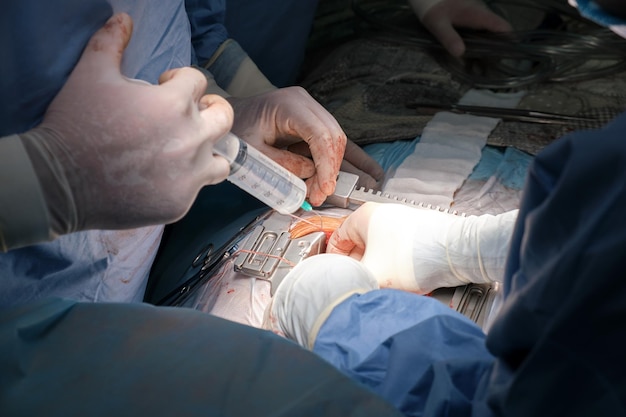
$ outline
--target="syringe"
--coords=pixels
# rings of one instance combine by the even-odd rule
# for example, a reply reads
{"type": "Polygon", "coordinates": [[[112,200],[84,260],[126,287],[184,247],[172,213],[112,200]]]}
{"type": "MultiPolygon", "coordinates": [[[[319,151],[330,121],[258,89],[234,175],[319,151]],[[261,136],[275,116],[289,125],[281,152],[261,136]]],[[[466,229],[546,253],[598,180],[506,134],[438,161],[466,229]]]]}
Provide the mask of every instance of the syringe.
{"type": "Polygon", "coordinates": [[[307,211],[313,207],[306,201],[306,184],[299,178],[233,134],[229,132],[214,145],[214,152],[228,160],[230,164],[230,173],[227,179],[240,188],[282,214],[290,214],[301,208],[307,211]]]}

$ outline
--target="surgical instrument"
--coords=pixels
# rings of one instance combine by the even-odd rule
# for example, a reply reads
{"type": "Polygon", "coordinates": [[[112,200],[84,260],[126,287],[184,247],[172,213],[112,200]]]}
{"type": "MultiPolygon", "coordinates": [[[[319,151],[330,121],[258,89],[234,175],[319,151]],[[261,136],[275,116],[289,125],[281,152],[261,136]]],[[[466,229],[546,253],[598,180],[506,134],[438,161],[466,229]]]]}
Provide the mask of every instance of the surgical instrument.
{"type": "Polygon", "coordinates": [[[466,215],[457,211],[417,201],[411,200],[379,191],[372,190],[368,190],[363,187],[358,187],[358,183],[359,177],[354,174],[342,171],[339,171],[335,190],[333,194],[327,197],[325,203],[342,208],[347,208],[359,206],[367,202],[390,203],[401,204],[420,209],[429,209],[441,211],[462,216],[466,215]]]}
{"type": "Polygon", "coordinates": [[[447,111],[459,114],[498,118],[505,120],[509,120],[533,123],[552,124],[559,124],[563,125],[579,123],[596,123],[600,125],[607,122],[595,117],[578,116],[515,108],[505,108],[454,104],[446,105],[442,105],[427,103],[409,103],[406,107],[415,109],[419,114],[432,115],[441,111],[447,111]]]}

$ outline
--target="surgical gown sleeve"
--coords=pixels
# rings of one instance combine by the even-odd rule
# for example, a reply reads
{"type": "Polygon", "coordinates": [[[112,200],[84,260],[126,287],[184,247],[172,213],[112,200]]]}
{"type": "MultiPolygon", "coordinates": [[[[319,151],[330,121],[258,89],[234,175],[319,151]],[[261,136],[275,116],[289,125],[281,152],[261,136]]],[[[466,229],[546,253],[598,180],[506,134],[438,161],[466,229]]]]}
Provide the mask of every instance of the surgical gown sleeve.
{"type": "MultiPolygon", "coordinates": [[[[196,58],[194,64],[204,67],[218,51],[218,49],[227,39],[234,40],[242,48],[234,48],[228,52],[229,68],[221,68],[224,74],[232,73],[248,55],[272,85],[283,87],[295,84],[304,58],[308,39],[318,2],[317,0],[287,0],[271,2],[240,0],[186,0],[185,3],[191,25],[193,46],[196,58]]],[[[224,88],[229,82],[220,79],[221,75],[212,70],[213,74],[219,85],[224,88]]]]}
{"type": "Polygon", "coordinates": [[[329,416],[396,417],[400,415],[394,408],[360,385],[350,380],[316,356],[291,342],[265,331],[238,324],[192,309],[156,307],[145,304],[83,303],[59,299],[50,299],[0,311],[0,416],[93,416],[185,416],[329,416]]]}
{"type": "Polygon", "coordinates": [[[491,366],[493,358],[486,349],[482,330],[467,318],[435,299],[399,290],[383,289],[352,296],[334,308],[318,333],[313,351],[331,363],[351,378],[365,385],[394,405],[407,416],[426,416],[431,417],[446,416],[455,417],[471,415],[475,391],[478,382],[491,366]]]}
{"type": "Polygon", "coordinates": [[[225,0],[185,0],[185,6],[191,27],[191,37],[193,49],[193,63],[201,66],[205,66],[215,53],[221,44],[228,39],[228,33],[224,24],[225,14],[225,0]]]}
{"type": "MultiPolygon", "coordinates": [[[[233,96],[242,97],[256,95],[276,89],[236,41],[230,38],[224,24],[225,14],[225,6],[224,1],[186,0],[185,4],[191,28],[193,50],[192,57],[192,63],[207,77],[208,85],[206,92],[220,95],[224,97],[233,96]]],[[[243,11],[238,9],[234,13],[240,13],[243,11]]]]}
{"type": "Polygon", "coordinates": [[[503,303],[486,339],[441,304],[428,311],[426,301],[412,301],[412,295],[383,295],[380,290],[353,296],[335,308],[319,332],[314,350],[353,378],[369,386],[408,415],[443,416],[471,415],[475,417],[504,416],[626,416],[626,363],[623,352],[623,343],[626,332],[626,287],[624,283],[626,236],[626,221],[623,210],[626,205],[626,113],[601,130],[581,131],[565,136],[544,149],[531,164],[513,236],[505,273],[503,303]]]}
{"type": "Polygon", "coordinates": [[[321,254],[304,259],[283,280],[274,294],[264,326],[312,350],[344,373],[393,404],[407,416],[449,417],[470,416],[475,389],[481,377],[490,368],[493,360],[484,343],[485,336],[480,328],[466,317],[433,298],[395,289],[378,289],[378,283],[369,269],[353,258],[336,254],[321,254]]]}
{"type": "MultiPolygon", "coordinates": [[[[601,130],[575,132],[554,142],[540,153],[531,165],[512,242],[504,283],[505,298],[501,309],[489,332],[487,343],[489,350],[498,358],[492,373],[484,378],[479,391],[494,414],[510,416],[626,416],[626,361],[624,357],[624,339],[626,332],[626,215],[626,113],[601,130]]],[[[488,409],[477,409],[475,416],[489,415],[488,409]]]]}

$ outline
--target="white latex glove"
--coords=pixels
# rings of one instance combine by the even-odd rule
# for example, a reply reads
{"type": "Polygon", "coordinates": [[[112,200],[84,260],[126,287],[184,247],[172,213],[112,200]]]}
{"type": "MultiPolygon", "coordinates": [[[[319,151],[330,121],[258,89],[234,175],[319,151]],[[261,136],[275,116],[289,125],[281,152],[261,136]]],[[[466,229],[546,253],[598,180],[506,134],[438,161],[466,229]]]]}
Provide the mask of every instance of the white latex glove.
{"type": "Polygon", "coordinates": [[[232,132],[299,177],[306,178],[308,198],[312,205],[317,206],[323,203],[327,196],[333,193],[336,185],[336,178],[343,159],[347,140],[345,134],[334,117],[301,87],[287,87],[251,97],[242,98],[228,97],[235,111],[235,118],[232,132]],[[303,140],[308,144],[313,160],[282,148],[303,140]]]}
{"type": "Polygon", "coordinates": [[[319,330],[335,307],[353,294],[362,294],[378,288],[376,280],[363,264],[351,258],[334,254],[320,254],[305,259],[293,268],[285,277],[278,287],[270,305],[266,309],[263,327],[275,333],[295,341],[302,346],[312,350],[319,330]]]}
{"type": "Polygon", "coordinates": [[[225,159],[213,156],[213,144],[230,129],[233,117],[232,108],[223,98],[212,95],[203,96],[207,82],[201,73],[190,68],[168,71],[162,75],[158,86],[125,78],[120,72],[121,59],[132,32],[132,20],[127,14],[115,14],[91,39],[65,85],[50,105],[41,124],[34,129],[20,136],[32,162],[42,187],[52,223],[51,237],[78,230],[98,228],[105,229],[121,229],[170,222],[178,219],[186,213],[202,186],[223,181],[229,173],[229,164],[225,159]]]}
{"type": "Polygon", "coordinates": [[[359,259],[373,273],[381,287],[395,288],[425,294],[441,287],[451,287],[471,283],[502,282],[505,263],[513,227],[517,216],[517,209],[497,216],[487,215],[465,217],[430,209],[420,209],[397,204],[366,203],[349,216],[332,235],[327,246],[327,252],[346,255],[359,259]]]}
{"type": "Polygon", "coordinates": [[[454,27],[461,27],[480,30],[485,30],[497,33],[509,32],[513,29],[507,21],[493,12],[480,0],[409,0],[410,5],[422,23],[450,54],[456,57],[462,56],[465,51],[465,45],[461,37],[454,27]]]}

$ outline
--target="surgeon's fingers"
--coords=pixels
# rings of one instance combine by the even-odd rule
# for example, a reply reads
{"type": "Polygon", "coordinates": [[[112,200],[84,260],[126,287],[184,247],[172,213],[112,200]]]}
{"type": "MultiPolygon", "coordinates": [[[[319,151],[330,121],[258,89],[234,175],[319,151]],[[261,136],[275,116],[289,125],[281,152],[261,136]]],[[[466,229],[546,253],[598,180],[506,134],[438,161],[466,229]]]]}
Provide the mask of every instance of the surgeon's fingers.
{"type": "Polygon", "coordinates": [[[261,151],[266,155],[279,164],[300,178],[306,179],[311,177],[315,174],[316,170],[314,163],[311,159],[288,150],[279,149],[269,146],[267,146],[261,151]]]}
{"type": "Polygon", "coordinates": [[[350,256],[358,260],[362,258],[366,247],[369,222],[373,209],[373,204],[367,203],[360,207],[344,220],[342,224],[335,230],[329,239],[326,249],[327,253],[335,253],[350,256]]]}
{"type": "MultiPolygon", "coordinates": [[[[385,172],[378,162],[374,159],[358,145],[351,140],[347,140],[344,155],[344,159],[341,164],[341,170],[363,176],[364,181],[370,184],[383,181],[385,172]]],[[[304,142],[298,142],[288,147],[289,151],[305,156],[311,157],[311,151],[308,145],[304,142]]]]}
{"type": "Polygon", "coordinates": [[[316,174],[316,167],[314,161],[304,156],[285,150],[278,149],[270,146],[266,146],[262,150],[263,153],[298,177],[304,179],[307,187],[307,200],[314,206],[319,206],[325,201],[328,195],[320,191],[316,174]]]}
{"type": "Polygon", "coordinates": [[[465,53],[465,44],[461,37],[453,26],[449,20],[437,19],[435,20],[424,21],[424,25],[441,44],[452,56],[459,57],[465,53]]]}
{"type": "Polygon", "coordinates": [[[352,257],[359,260],[363,257],[364,249],[364,245],[359,239],[358,235],[354,236],[353,230],[348,225],[344,226],[342,225],[334,231],[329,239],[326,250],[326,253],[338,254],[352,257]]]}
{"type": "Polygon", "coordinates": [[[422,21],[424,25],[451,55],[458,57],[462,56],[465,52],[466,47],[463,40],[455,28],[456,27],[486,30],[497,33],[509,32],[513,29],[509,23],[489,9],[483,2],[474,0],[443,0],[428,10],[423,16],[422,21]]]}
{"type": "Polygon", "coordinates": [[[199,71],[190,67],[184,67],[180,68],[172,69],[161,74],[159,78],[159,84],[167,87],[173,90],[192,97],[194,101],[199,101],[204,96],[207,86],[207,81],[205,76],[199,71]]]}
{"type": "Polygon", "coordinates": [[[347,138],[345,133],[335,118],[319,103],[313,99],[305,89],[293,87],[291,89],[300,95],[306,111],[299,119],[299,123],[289,124],[294,132],[290,132],[292,136],[301,138],[308,143],[315,165],[316,171],[311,191],[327,196],[333,192],[336,185],[336,177],[344,155],[347,138]]]}
{"type": "MultiPolygon", "coordinates": [[[[344,158],[344,164],[342,164],[342,169],[346,162],[364,174],[362,178],[363,184],[360,185],[365,186],[366,182],[369,186],[366,188],[374,188],[383,181],[385,172],[378,162],[373,158],[358,145],[349,139],[346,144],[346,148],[344,158]]],[[[349,169],[347,165],[345,169],[349,169]]]]}
{"type": "MultiPolygon", "coordinates": [[[[341,171],[356,174],[359,178],[357,185],[359,187],[365,187],[366,189],[377,190],[379,189],[384,179],[384,170],[378,163],[359,146],[348,139],[346,146],[345,155],[340,167],[341,171]]],[[[301,155],[311,157],[311,152],[307,143],[303,142],[299,142],[288,147],[289,151],[301,155]]]]}
{"type": "Polygon", "coordinates": [[[232,107],[228,101],[222,97],[214,94],[206,94],[201,97],[199,101],[199,107],[202,112],[202,116],[206,119],[207,122],[217,126],[224,131],[224,134],[231,130],[234,119],[234,112],[232,107]]]}
{"type": "Polygon", "coordinates": [[[306,179],[309,201],[314,206],[320,206],[326,199],[330,195],[335,191],[337,177],[343,157],[345,146],[345,136],[334,137],[327,132],[324,132],[320,135],[316,136],[312,139],[307,140],[315,168],[314,175],[306,179]]]}
{"type": "Polygon", "coordinates": [[[293,136],[301,138],[305,141],[308,147],[308,152],[300,148],[299,153],[310,156],[313,160],[314,166],[314,175],[302,178],[308,178],[306,182],[308,189],[310,203],[315,206],[322,204],[326,197],[334,192],[337,175],[339,171],[345,150],[345,135],[340,128],[336,129],[323,124],[319,119],[315,119],[315,115],[309,115],[298,128],[298,131],[293,136]]]}
{"type": "Polygon", "coordinates": [[[194,159],[194,164],[197,168],[196,173],[202,177],[203,184],[216,184],[226,179],[230,172],[230,163],[224,158],[214,154],[214,144],[231,130],[233,121],[233,110],[229,103],[223,98],[217,95],[209,94],[201,97],[199,104],[200,112],[200,116],[203,121],[203,128],[200,133],[203,140],[194,159]]]}
{"type": "Polygon", "coordinates": [[[351,140],[347,140],[344,159],[348,160],[352,164],[378,180],[384,176],[384,169],[360,146],[351,140]]]}
{"type": "Polygon", "coordinates": [[[308,159],[310,162],[310,167],[311,171],[309,171],[309,166],[295,168],[302,172],[304,167],[309,174],[302,173],[301,178],[307,178],[312,177],[315,173],[315,166],[312,160],[312,152],[309,143],[303,141],[299,141],[299,142],[292,144],[287,147],[288,153],[298,155],[304,158],[296,158],[297,161],[304,161],[308,159]]]}
{"type": "Polygon", "coordinates": [[[260,145],[258,150],[283,167],[298,177],[304,179],[307,186],[307,200],[314,206],[319,206],[326,200],[327,194],[320,192],[316,179],[314,179],[316,174],[316,167],[314,161],[309,158],[287,150],[275,148],[267,145],[260,145]]]}
{"type": "Polygon", "coordinates": [[[113,69],[119,73],[122,57],[131,37],[133,26],[131,17],[125,13],[117,13],[112,16],[90,39],[76,67],[77,71],[91,71],[100,72],[113,69]]]}
{"type": "Polygon", "coordinates": [[[456,15],[452,20],[453,25],[462,26],[467,28],[487,30],[496,33],[504,33],[512,31],[513,28],[509,22],[492,11],[483,5],[477,6],[474,7],[456,15]]]}
{"type": "Polygon", "coordinates": [[[330,195],[334,190],[336,185],[336,177],[341,165],[345,151],[346,137],[343,131],[339,130],[322,132],[315,136],[313,140],[308,141],[312,157],[315,162],[317,182],[320,192],[326,195],[330,195]]]}

